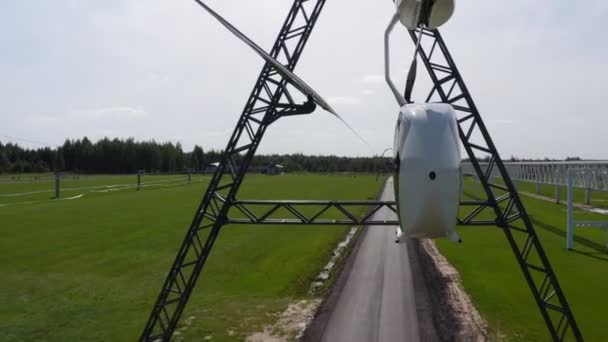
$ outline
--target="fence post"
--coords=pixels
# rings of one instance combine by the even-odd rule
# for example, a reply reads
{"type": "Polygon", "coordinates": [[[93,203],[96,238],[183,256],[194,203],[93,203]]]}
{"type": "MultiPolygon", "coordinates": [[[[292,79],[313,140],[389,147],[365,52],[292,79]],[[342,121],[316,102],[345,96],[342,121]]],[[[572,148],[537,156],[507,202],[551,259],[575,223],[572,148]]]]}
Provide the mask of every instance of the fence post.
{"type": "Polygon", "coordinates": [[[60,172],[56,172],[55,176],[55,199],[59,199],[60,197],[60,186],[61,174],[60,172]]]}
{"type": "Polygon", "coordinates": [[[558,184],[556,184],[555,187],[555,200],[556,204],[560,204],[561,202],[561,186],[558,184]]]}
{"type": "Polygon", "coordinates": [[[572,179],[571,172],[568,172],[567,179],[567,237],[566,246],[567,250],[571,250],[573,247],[574,219],[573,206],[573,200],[572,179]]]}
{"type": "Polygon", "coordinates": [[[140,169],[137,174],[137,189],[138,191],[141,190],[141,178],[142,172],[140,169]]]}
{"type": "Polygon", "coordinates": [[[591,205],[591,196],[592,190],[591,188],[587,188],[585,191],[585,204],[590,205],[591,205]]]}

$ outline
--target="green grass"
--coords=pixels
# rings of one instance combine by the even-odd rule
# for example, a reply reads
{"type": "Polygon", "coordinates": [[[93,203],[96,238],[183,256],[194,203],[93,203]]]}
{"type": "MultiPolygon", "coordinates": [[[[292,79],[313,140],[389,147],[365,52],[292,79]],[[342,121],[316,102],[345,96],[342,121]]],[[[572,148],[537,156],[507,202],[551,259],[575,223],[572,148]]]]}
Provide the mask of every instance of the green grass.
{"type": "MultiPolygon", "coordinates": [[[[437,242],[440,250],[459,271],[465,288],[472,298],[476,306],[489,323],[492,339],[496,340],[503,339],[509,341],[546,341],[551,340],[535,302],[503,232],[493,227],[472,227],[459,229],[463,240],[463,244],[456,244],[443,240],[437,242]]],[[[565,244],[566,208],[562,205],[522,196],[526,208],[534,223],[536,230],[574,313],[578,324],[586,341],[608,341],[608,330],[606,326],[604,313],[608,305],[608,255],[606,248],[608,237],[604,231],[597,229],[580,229],[576,231],[574,251],[566,251],[565,244]]],[[[578,219],[601,220],[608,220],[607,216],[585,213],[577,210],[576,214],[578,219]]],[[[479,186],[468,179],[465,183],[465,192],[470,195],[477,195],[481,194],[479,186]]]]}
{"type": "MultiPolygon", "coordinates": [[[[102,193],[86,192],[84,197],[74,200],[49,200],[50,196],[31,195],[38,202],[0,207],[0,271],[3,275],[0,290],[0,341],[131,341],[137,339],[206,186],[205,180],[197,183],[189,185],[181,183],[167,187],[153,186],[137,191],[132,188],[102,193]]],[[[274,314],[283,310],[290,301],[305,297],[310,282],[327,261],[335,245],[344,235],[346,227],[249,227],[227,226],[221,234],[183,316],[191,322],[183,332],[185,340],[202,340],[203,336],[213,335],[213,340],[228,340],[241,339],[274,320],[274,314]]],[[[241,192],[241,198],[363,199],[375,197],[380,186],[373,176],[290,175],[274,177],[248,176],[241,192]]],[[[110,184],[133,183],[133,176],[124,177],[70,180],[80,187],[92,187],[110,184]]],[[[0,194],[41,190],[49,184],[32,182],[16,184],[0,183],[0,194]]]]}
{"type": "MultiPolygon", "coordinates": [[[[0,208],[0,271],[3,275],[0,291],[0,341],[101,341],[125,341],[137,339],[206,185],[207,177],[197,177],[192,185],[185,184],[186,176],[150,176],[142,180],[146,186],[140,191],[120,185],[135,185],[135,176],[93,176],[62,180],[66,188],[77,188],[61,192],[64,197],[85,194],[77,200],[52,200],[52,192],[0,198],[0,204],[11,204],[0,208]],[[101,192],[109,185],[118,185],[121,190],[101,192]]],[[[221,341],[241,339],[268,323],[293,300],[305,297],[311,280],[325,264],[334,246],[343,236],[346,228],[334,227],[233,227],[223,230],[181,321],[192,321],[183,332],[185,340],[201,340],[205,335],[221,341]]],[[[465,288],[489,324],[492,338],[512,341],[548,341],[549,337],[539,312],[503,233],[492,227],[460,229],[463,244],[439,241],[439,248],[460,272],[465,288]]],[[[577,230],[574,251],[565,251],[565,207],[523,196],[524,202],[587,341],[608,341],[603,312],[608,305],[608,255],[605,248],[608,236],[599,229],[577,230]]],[[[279,177],[249,176],[243,186],[241,198],[363,199],[374,197],[380,185],[373,176],[289,175],[279,177]]],[[[53,179],[0,182],[0,195],[53,190],[53,179]]],[[[578,219],[607,220],[604,216],[576,211],[578,219]]],[[[466,193],[480,195],[480,188],[467,180],[466,193]]],[[[535,184],[525,188],[519,184],[520,191],[535,192],[535,184]]],[[[545,195],[552,196],[552,188],[547,187],[545,195]]]]}

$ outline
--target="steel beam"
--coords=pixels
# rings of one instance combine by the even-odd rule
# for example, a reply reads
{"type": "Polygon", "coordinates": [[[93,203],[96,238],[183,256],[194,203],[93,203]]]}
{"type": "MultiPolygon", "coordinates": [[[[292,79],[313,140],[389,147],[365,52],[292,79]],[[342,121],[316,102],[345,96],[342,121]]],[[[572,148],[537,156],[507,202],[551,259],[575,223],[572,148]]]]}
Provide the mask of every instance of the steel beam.
{"type": "MultiPolygon", "coordinates": [[[[237,200],[232,202],[230,211],[226,220],[226,224],[267,225],[339,225],[362,226],[396,226],[400,224],[396,218],[392,220],[373,220],[373,214],[381,209],[386,208],[397,214],[397,203],[393,201],[349,201],[333,200],[325,201],[303,200],[237,200]]],[[[458,226],[480,226],[495,225],[494,221],[486,219],[479,219],[480,214],[484,211],[478,210],[472,214],[465,211],[465,215],[457,219],[458,226]]],[[[459,205],[462,207],[487,208],[487,201],[473,200],[462,200],[459,205]]]]}

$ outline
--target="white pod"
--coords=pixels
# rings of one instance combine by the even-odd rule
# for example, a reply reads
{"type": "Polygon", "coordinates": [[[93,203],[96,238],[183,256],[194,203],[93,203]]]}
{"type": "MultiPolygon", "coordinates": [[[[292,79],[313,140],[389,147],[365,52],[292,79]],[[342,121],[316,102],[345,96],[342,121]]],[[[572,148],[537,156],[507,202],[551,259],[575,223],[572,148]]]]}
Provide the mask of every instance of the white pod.
{"type": "Polygon", "coordinates": [[[455,231],[461,188],[461,160],[456,115],[451,104],[408,104],[401,107],[395,134],[394,150],[396,167],[394,178],[395,194],[398,207],[398,213],[404,236],[411,238],[434,238],[447,237],[455,241],[460,241],[455,231]]]}
{"type": "Polygon", "coordinates": [[[433,0],[434,4],[429,0],[398,0],[395,1],[397,13],[399,13],[399,17],[402,24],[407,28],[411,30],[415,29],[422,24],[431,29],[437,28],[447,22],[451,17],[454,11],[454,0],[433,0]],[[425,14],[425,8],[429,12],[425,14]]]}

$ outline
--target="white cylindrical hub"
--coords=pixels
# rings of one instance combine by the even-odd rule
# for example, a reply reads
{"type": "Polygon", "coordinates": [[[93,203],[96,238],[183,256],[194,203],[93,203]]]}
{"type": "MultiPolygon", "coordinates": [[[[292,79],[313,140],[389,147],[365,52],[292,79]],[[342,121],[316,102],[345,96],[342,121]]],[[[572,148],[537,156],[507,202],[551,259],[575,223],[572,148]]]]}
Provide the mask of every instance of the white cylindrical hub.
{"type": "Polygon", "coordinates": [[[407,28],[411,30],[415,29],[422,25],[428,28],[433,29],[445,24],[452,16],[455,7],[454,0],[435,0],[432,2],[429,0],[398,0],[395,1],[397,13],[399,14],[400,22],[407,28]]]}

